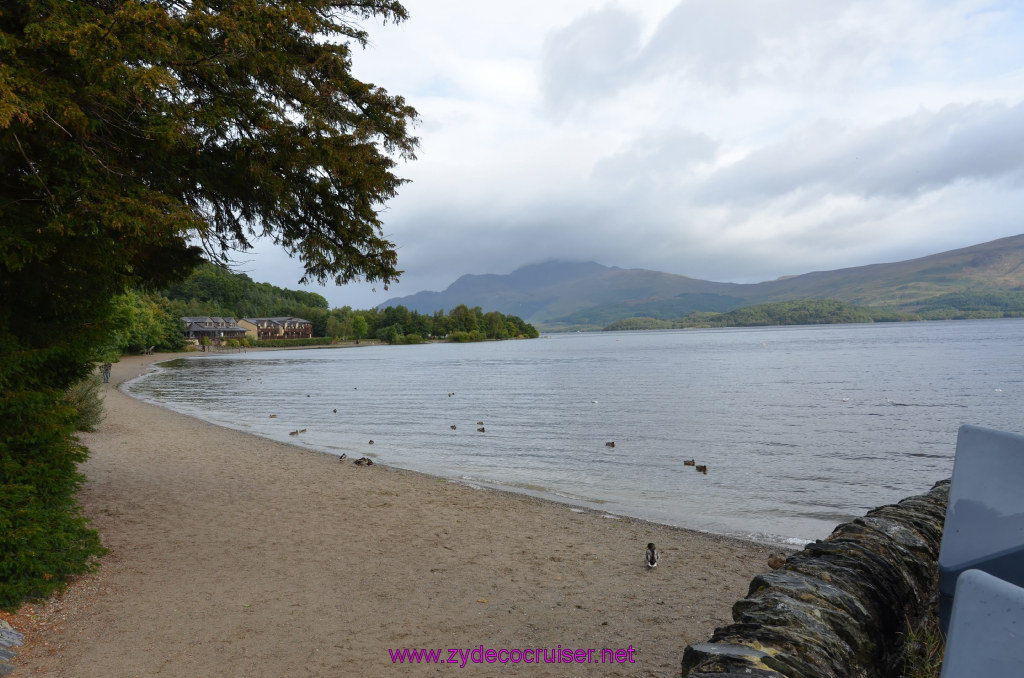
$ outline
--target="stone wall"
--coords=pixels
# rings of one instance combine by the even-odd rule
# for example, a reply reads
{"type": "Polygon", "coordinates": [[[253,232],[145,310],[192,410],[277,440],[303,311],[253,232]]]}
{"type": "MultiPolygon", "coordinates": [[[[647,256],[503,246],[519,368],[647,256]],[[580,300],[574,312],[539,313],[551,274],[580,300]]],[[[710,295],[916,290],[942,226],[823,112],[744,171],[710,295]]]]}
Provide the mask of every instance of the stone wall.
{"type": "Polygon", "coordinates": [[[6,621],[0,620],[0,676],[5,676],[14,671],[14,666],[7,662],[15,657],[15,653],[11,648],[22,644],[23,635],[12,628],[6,621]]]}
{"type": "Polygon", "coordinates": [[[902,634],[908,621],[917,621],[937,598],[938,559],[949,489],[949,480],[938,483],[928,493],[869,511],[864,517],[839,526],[828,538],[808,545],[801,551],[789,556],[782,567],[753,578],[747,597],[733,607],[734,624],[716,630],[709,642],[687,646],[682,662],[682,676],[690,678],[723,678],[730,676],[753,678],[880,678],[892,675],[902,653],[902,634]]]}

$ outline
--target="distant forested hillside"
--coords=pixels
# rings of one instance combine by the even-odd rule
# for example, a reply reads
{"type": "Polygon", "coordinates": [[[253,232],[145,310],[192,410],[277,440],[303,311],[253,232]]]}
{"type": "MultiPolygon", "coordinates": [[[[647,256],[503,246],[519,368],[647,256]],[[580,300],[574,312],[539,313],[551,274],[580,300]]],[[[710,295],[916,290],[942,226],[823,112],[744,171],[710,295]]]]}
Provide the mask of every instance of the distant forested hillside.
{"type": "Polygon", "coordinates": [[[260,317],[291,316],[303,317],[312,321],[311,315],[319,315],[329,310],[329,304],[323,296],[311,292],[283,289],[267,283],[256,283],[245,273],[234,273],[212,264],[205,264],[197,268],[187,279],[161,292],[166,298],[179,304],[184,316],[207,316],[260,317]]]}
{"type": "Polygon", "coordinates": [[[915,312],[925,319],[959,319],[1013,317],[1024,317],[1024,292],[1016,291],[982,291],[980,292],[957,292],[933,297],[915,306],[915,312]]]}
{"type": "Polygon", "coordinates": [[[606,326],[605,330],[665,329],[793,325],[891,322],[923,319],[919,315],[902,313],[855,305],[833,300],[800,300],[750,306],[722,313],[708,312],[694,312],[675,320],[668,321],[642,317],[625,319],[606,326]]]}
{"type": "Polygon", "coordinates": [[[902,312],[889,309],[856,305],[834,300],[803,300],[746,306],[726,312],[692,312],[672,321],[642,316],[623,319],[606,325],[604,331],[722,327],[887,322],[898,321],[1024,317],[1024,292],[1004,291],[986,292],[962,292],[939,296],[917,306],[915,312],[902,312]]]}

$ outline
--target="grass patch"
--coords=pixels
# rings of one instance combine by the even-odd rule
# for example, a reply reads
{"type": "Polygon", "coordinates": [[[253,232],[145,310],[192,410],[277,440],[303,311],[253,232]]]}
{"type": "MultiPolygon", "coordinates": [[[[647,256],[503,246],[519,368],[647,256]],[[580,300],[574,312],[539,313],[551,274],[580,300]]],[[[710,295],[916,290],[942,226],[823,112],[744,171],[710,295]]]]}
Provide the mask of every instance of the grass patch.
{"type": "Polygon", "coordinates": [[[945,639],[940,629],[937,608],[933,604],[925,616],[915,623],[908,618],[906,622],[905,639],[900,678],[939,678],[942,666],[945,644],[945,639]]]}

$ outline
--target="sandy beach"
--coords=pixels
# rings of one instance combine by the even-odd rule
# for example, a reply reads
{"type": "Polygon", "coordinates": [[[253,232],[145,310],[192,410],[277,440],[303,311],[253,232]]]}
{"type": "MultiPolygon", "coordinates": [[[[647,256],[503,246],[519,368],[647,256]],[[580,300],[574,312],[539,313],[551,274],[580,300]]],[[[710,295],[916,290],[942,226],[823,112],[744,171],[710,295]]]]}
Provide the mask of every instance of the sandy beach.
{"type": "Polygon", "coordinates": [[[110,552],[97,573],[78,578],[67,592],[41,605],[27,605],[16,615],[0,615],[27,636],[25,646],[17,649],[15,676],[95,677],[190,676],[407,676],[411,675],[676,676],[685,645],[706,640],[716,627],[730,622],[731,604],[745,596],[752,576],[766,570],[771,547],[590,512],[514,494],[471,488],[431,476],[389,468],[383,463],[361,467],[331,456],[218,427],[136,400],[116,387],[169,355],[127,357],[114,366],[111,384],[105,390],[106,418],[96,432],[81,435],[91,454],[79,502],[110,552]],[[559,649],[631,650],[632,663],[584,664],[535,662],[536,648],[559,649]],[[393,663],[393,650],[441,648],[440,663],[393,663]],[[650,572],[642,562],[646,543],[654,541],[663,553],[659,566],[650,572]]]}

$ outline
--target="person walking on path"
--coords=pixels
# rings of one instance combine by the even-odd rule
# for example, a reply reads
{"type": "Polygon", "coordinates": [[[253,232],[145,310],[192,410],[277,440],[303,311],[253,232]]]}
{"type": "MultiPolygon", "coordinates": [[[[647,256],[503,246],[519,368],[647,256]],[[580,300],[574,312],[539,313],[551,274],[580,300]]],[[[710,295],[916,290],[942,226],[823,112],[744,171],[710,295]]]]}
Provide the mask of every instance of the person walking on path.
{"type": "Polygon", "coordinates": [[[112,365],[110,362],[105,362],[101,367],[103,379],[104,383],[109,383],[111,373],[112,365]]]}

